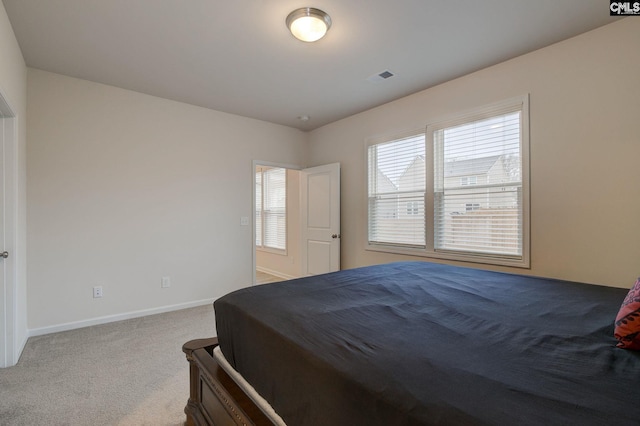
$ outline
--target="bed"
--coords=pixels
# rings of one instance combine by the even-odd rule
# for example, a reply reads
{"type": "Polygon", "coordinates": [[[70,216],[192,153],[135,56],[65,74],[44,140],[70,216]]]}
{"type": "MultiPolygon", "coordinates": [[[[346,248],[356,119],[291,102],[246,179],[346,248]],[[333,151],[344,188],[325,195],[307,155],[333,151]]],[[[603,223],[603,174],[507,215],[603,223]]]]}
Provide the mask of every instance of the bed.
{"type": "Polygon", "coordinates": [[[343,425],[640,425],[640,352],[618,348],[613,333],[615,317],[628,290],[423,262],[401,262],[355,269],[243,289],[224,296],[214,303],[218,337],[188,342],[182,347],[190,364],[191,389],[186,411],[188,425],[276,425],[285,422],[288,426],[343,425]]]}

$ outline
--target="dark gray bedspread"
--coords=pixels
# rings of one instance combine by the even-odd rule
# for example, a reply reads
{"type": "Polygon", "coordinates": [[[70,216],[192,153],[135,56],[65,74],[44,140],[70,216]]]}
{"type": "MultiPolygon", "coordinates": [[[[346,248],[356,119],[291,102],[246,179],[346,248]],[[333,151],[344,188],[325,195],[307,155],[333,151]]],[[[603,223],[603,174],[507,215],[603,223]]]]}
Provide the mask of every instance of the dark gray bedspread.
{"type": "Polygon", "coordinates": [[[219,343],[226,358],[271,404],[290,426],[323,425],[640,425],[640,353],[616,348],[612,324],[627,290],[418,262],[402,262],[356,269],[240,290],[226,295],[214,303],[219,343]]]}

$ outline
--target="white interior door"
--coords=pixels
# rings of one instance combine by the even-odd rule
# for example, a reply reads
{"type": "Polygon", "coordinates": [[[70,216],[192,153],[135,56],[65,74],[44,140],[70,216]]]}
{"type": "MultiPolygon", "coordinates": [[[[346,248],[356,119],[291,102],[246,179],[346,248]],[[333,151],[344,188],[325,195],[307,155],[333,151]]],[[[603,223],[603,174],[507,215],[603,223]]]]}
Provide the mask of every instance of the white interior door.
{"type": "Polygon", "coordinates": [[[340,163],[336,163],[301,170],[301,190],[302,264],[302,275],[306,276],[338,271],[340,267],[340,163]]]}

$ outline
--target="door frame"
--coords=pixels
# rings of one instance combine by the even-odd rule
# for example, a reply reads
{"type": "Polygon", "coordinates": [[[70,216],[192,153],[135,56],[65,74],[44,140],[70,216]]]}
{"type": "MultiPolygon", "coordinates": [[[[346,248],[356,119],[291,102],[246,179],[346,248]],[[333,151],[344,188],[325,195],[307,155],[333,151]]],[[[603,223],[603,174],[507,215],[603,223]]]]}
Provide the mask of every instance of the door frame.
{"type": "Polygon", "coordinates": [[[3,157],[0,159],[1,175],[0,189],[2,198],[0,206],[4,211],[0,225],[4,230],[0,239],[0,251],[9,251],[9,257],[0,261],[4,263],[0,268],[0,272],[4,278],[0,284],[0,334],[0,368],[16,365],[26,341],[18,343],[18,323],[17,319],[18,311],[17,262],[17,245],[18,225],[17,220],[18,180],[17,176],[18,164],[17,140],[18,132],[18,118],[8,102],[4,92],[0,89],[0,148],[3,157]]]}
{"type": "Polygon", "coordinates": [[[251,176],[252,188],[251,192],[252,196],[251,206],[252,206],[250,223],[252,227],[252,271],[252,285],[256,285],[256,268],[257,264],[256,253],[257,248],[256,245],[256,227],[255,218],[256,202],[255,179],[255,171],[257,166],[280,168],[299,171],[303,169],[304,167],[298,165],[294,165],[286,163],[282,163],[258,160],[252,160],[252,172],[251,176]]]}

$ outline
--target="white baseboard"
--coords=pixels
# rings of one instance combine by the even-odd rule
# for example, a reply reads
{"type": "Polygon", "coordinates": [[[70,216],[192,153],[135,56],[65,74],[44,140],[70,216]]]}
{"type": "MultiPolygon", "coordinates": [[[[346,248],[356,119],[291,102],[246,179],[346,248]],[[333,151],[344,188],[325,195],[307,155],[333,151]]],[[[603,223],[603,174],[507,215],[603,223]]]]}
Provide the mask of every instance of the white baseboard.
{"type": "Polygon", "coordinates": [[[288,275],[281,272],[262,267],[256,267],[256,270],[265,273],[272,275],[288,280],[298,278],[297,276],[288,275]]]}
{"type": "MultiPolygon", "coordinates": [[[[79,321],[32,329],[28,330],[28,337],[32,337],[91,326],[141,317],[200,306],[209,304],[213,304],[215,299],[207,299],[196,301],[160,307],[100,317],[79,321]]],[[[26,339],[24,343],[26,344],[26,339]]]]}

